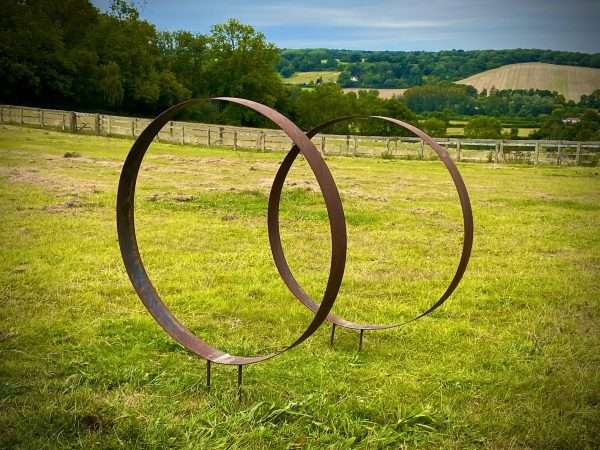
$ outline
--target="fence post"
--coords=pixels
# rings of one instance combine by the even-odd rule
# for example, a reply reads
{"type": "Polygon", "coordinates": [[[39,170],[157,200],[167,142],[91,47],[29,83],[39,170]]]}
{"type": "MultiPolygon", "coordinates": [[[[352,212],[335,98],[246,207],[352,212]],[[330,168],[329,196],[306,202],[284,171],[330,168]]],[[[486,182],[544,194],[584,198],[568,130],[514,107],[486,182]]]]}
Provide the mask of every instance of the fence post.
{"type": "Polygon", "coordinates": [[[219,127],[219,145],[223,145],[224,141],[224,127],[219,127]]]}
{"type": "Polygon", "coordinates": [[[186,124],[182,123],[181,134],[181,145],[185,145],[185,125],[186,124]]]}
{"type": "Polygon", "coordinates": [[[419,153],[418,155],[420,160],[423,160],[424,158],[424,145],[425,145],[423,140],[420,140],[419,153]]]}
{"type": "Polygon", "coordinates": [[[169,130],[171,139],[171,141],[174,135],[173,122],[173,121],[169,121],[169,130]]]}
{"type": "Polygon", "coordinates": [[[536,141],[535,148],[535,165],[538,165],[539,161],[540,146],[540,142],[538,141],[536,141]]]}
{"type": "Polygon", "coordinates": [[[350,137],[348,134],[346,137],[346,154],[350,153],[349,152],[350,142],[350,137]]]}
{"type": "Polygon", "coordinates": [[[353,137],[354,143],[353,152],[353,156],[357,156],[358,154],[358,137],[356,136],[353,137]]]}
{"type": "Polygon", "coordinates": [[[266,144],[267,139],[267,135],[265,132],[261,132],[262,144],[262,151],[267,151],[267,142],[266,144]]]}
{"type": "Polygon", "coordinates": [[[233,144],[234,150],[237,150],[238,148],[238,135],[237,130],[234,130],[233,135],[233,144]]]}
{"type": "Polygon", "coordinates": [[[22,106],[20,109],[20,125],[23,125],[24,123],[24,109],[22,106]]]}
{"type": "Polygon", "coordinates": [[[460,162],[461,160],[461,139],[457,140],[456,153],[457,151],[457,161],[460,162]]]}
{"type": "Polygon", "coordinates": [[[211,145],[211,129],[212,128],[208,127],[207,134],[207,146],[210,147],[211,145]]]}
{"type": "Polygon", "coordinates": [[[325,156],[326,146],[326,139],[325,135],[322,135],[321,138],[321,152],[323,156],[325,156]]]}
{"type": "Polygon", "coordinates": [[[497,141],[495,144],[494,161],[496,163],[498,163],[499,145],[499,144],[497,141]]]}
{"type": "Polygon", "coordinates": [[[71,132],[76,133],[77,131],[77,116],[75,112],[71,112],[69,113],[70,115],[69,128],[71,132]]]}
{"type": "Polygon", "coordinates": [[[134,139],[135,137],[135,127],[136,121],[134,118],[131,122],[131,134],[134,139]]]}
{"type": "Polygon", "coordinates": [[[502,141],[500,141],[499,146],[499,157],[501,157],[502,161],[505,162],[504,153],[504,142],[502,141]]]}
{"type": "Polygon", "coordinates": [[[38,110],[39,125],[41,129],[42,127],[43,129],[43,121],[44,117],[43,116],[43,111],[40,107],[38,110]]]}
{"type": "Polygon", "coordinates": [[[95,114],[94,123],[94,132],[96,135],[100,135],[100,114],[95,114]]]}
{"type": "Polygon", "coordinates": [[[581,149],[582,145],[581,142],[579,142],[577,143],[576,152],[576,165],[580,165],[581,157],[581,149]]]}
{"type": "Polygon", "coordinates": [[[562,145],[558,144],[557,149],[557,165],[561,165],[561,146],[562,145]]]}

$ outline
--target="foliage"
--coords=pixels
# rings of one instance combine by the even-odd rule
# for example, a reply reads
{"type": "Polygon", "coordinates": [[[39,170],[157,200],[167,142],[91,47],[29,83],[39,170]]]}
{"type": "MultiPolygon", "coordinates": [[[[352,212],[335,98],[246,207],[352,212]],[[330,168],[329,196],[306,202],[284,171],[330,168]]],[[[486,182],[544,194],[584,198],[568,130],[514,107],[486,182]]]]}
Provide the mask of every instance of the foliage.
{"type": "Polygon", "coordinates": [[[544,90],[528,89],[530,90],[498,90],[492,89],[489,93],[484,91],[477,97],[476,108],[478,114],[483,114],[492,116],[517,117],[537,117],[544,114],[549,114],[555,109],[568,103],[564,97],[558,93],[544,90]]]}
{"type": "Polygon", "coordinates": [[[433,117],[431,117],[426,119],[420,124],[423,130],[428,134],[433,137],[446,137],[446,129],[448,125],[446,121],[433,117]]]}
{"type": "MultiPolygon", "coordinates": [[[[363,91],[345,94],[339,86],[333,83],[326,83],[317,86],[312,90],[305,90],[299,91],[293,96],[291,108],[296,115],[294,119],[302,128],[307,130],[332,118],[357,115],[367,116],[372,115],[378,115],[389,116],[411,122],[416,122],[416,116],[405,105],[402,101],[396,98],[385,100],[379,97],[375,91],[363,91]]],[[[378,120],[343,122],[333,126],[327,131],[341,134],[354,133],[366,135],[402,135],[406,134],[401,128],[378,120]]]]}
{"type": "Polygon", "coordinates": [[[478,92],[471,86],[447,83],[440,83],[414,87],[406,90],[404,94],[404,99],[408,107],[415,112],[446,111],[456,114],[472,114],[475,110],[475,98],[478,92]]]}
{"type": "MultiPolygon", "coordinates": [[[[137,11],[128,0],[113,0],[108,13],[100,13],[86,0],[72,0],[58,4],[49,0],[34,0],[27,2],[8,0],[4,13],[0,18],[0,75],[3,80],[0,90],[0,101],[7,103],[84,110],[98,110],[148,115],[153,115],[184,99],[217,96],[241,96],[275,107],[286,115],[302,118],[301,124],[314,127],[324,117],[332,117],[338,112],[348,114],[387,114],[406,119],[414,119],[414,115],[397,99],[389,101],[378,99],[375,94],[346,95],[336,86],[322,87],[313,94],[283,84],[275,69],[280,57],[279,50],[260,33],[234,19],[214,26],[208,35],[194,34],[186,31],[158,32],[152,24],[140,19],[137,11]]],[[[182,114],[183,118],[230,124],[269,127],[271,122],[239,106],[208,104],[182,114]]],[[[389,127],[379,124],[363,124],[359,130],[386,133],[389,127]]],[[[338,126],[348,131],[349,124],[338,126]]]]}
{"type": "Polygon", "coordinates": [[[472,118],[465,127],[464,132],[465,136],[469,138],[492,139],[500,138],[502,131],[502,124],[497,118],[491,117],[486,117],[485,116],[472,118]]]}
{"type": "Polygon", "coordinates": [[[34,104],[66,108],[76,106],[81,109],[102,108],[125,111],[154,112],[188,96],[189,92],[169,71],[163,68],[161,55],[156,43],[157,34],[154,26],[138,19],[138,13],[124,1],[115,1],[110,14],[101,14],[86,0],[72,0],[58,3],[45,0],[34,0],[27,2],[9,0],[3,3],[5,9],[0,19],[0,76],[3,82],[0,88],[1,101],[20,104],[34,104]]]}
{"type": "MultiPolygon", "coordinates": [[[[525,118],[535,118],[550,114],[558,108],[572,107],[576,104],[572,102],[567,102],[563,96],[555,92],[534,89],[526,90],[498,90],[484,91],[479,94],[472,87],[460,84],[442,83],[436,83],[410,88],[405,91],[403,98],[410,109],[419,113],[441,112],[451,116],[464,115],[485,115],[498,117],[525,118]]],[[[579,105],[586,104],[593,105],[595,97],[589,96],[582,100],[579,105]]]]}
{"type": "Polygon", "coordinates": [[[545,120],[540,128],[529,137],[539,139],[572,140],[596,140],[600,141],[600,113],[596,110],[587,110],[578,114],[572,114],[572,111],[560,109],[553,112],[553,114],[545,120]],[[571,122],[575,119],[575,123],[571,122]]]}
{"type": "Polygon", "coordinates": [[[580,104],[582,107],[593,108],[600,111],[600,89],[596,90],[591,94],[589,95],[584,95],[581,97],[580,104]]]}
{"type": "Polygon", "coordinates": [[[461,50],[448,50],[436,52],[408,51],[373,51],[318,49],[287,49],[282,51],[282,59],[277,68],[283,73],[328,70],[342,70],[338,83],[344,87],[390,88],[407,88],[436,81],[456,81],[474,74],[508,64],[528,62],[539,62],[600,68],[600,54],[594,54],[534,49],[484,50],[465,51],[461,50]]]}
{"type": "MultiPolygon", "coordinates": [[[[368,52],[319,49],[280,51],[259,32],[235,19],[216,25],[205,35],[181,31],[163,32],[142,19],[129,0],[112,0],[108,13],[101,13],[86,0],[71,0],[57,3],[49,0],[6,0],[0,22],[0,102],[65,109],[101,111],[151,116],[184,99],[217,96],[242,96],[275,107],[307,129],[334,115],[383,114],[416,122],[413,112],[427,116],[434,112],[445,115],[444,120],[459,116],[486,115],[515,119],[535,119],[552,114],[554,110],[579,108],[578,113],[600,106],[600,90],[583,98],[578,106],[555,93],[536,90],[491,91],[479,94],[471,87],[448,82],[450,72],[458,70],[484,70],[493,66],[530,59],[595,66],[600,64],[597,55],[531,50],[464,52],[368,52]],[[425,83],[407,90],[403,98],[387,100],[377,98],[373,92],[343,93],[338,87],[328,84],[325,75],[312,85],[312,91],[284,84],[276,71],[276,67],[289,76],[292,69],[312,70],[318,66],[321,74],[337,77],[335,70],[342,70],[340,85],[348,84],[344,77],[355,77],[359,82],[351,84],[390,87],[396,84],[395,77],[403,77],[409,85],[425,83]]],[[[273,125],[265,119],[237,106],[208,103],[182,114],[182,118],[209,122],[266,127],[273,125]]],[[[371,121],[333,126],[333,131],[392,135],[404,132],[387,124],[371,121]]],[[[575,132],[584,137],[590,133],[575,132]]]]}

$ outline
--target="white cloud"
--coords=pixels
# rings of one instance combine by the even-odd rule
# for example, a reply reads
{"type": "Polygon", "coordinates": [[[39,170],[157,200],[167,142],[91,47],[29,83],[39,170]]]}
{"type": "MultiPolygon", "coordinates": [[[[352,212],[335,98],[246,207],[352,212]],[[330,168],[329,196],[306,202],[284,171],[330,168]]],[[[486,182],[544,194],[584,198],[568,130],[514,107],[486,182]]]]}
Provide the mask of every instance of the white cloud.
{"type": "Polygon", "coordinates": [[[259,26],[273,26],[292,25],[297,26],[324,25],[332,27],[357,28],[395,29],[399,30],[408,29],[428,29],[448,26],[458,24],[460,20],[436,19],[418,19],[408,18],[384,8],[375,8],[367,6],[355,7],[329,7],[306,5],[271,4],[256,6],[246,12],[252,15],[253,23],[259,26]]]}

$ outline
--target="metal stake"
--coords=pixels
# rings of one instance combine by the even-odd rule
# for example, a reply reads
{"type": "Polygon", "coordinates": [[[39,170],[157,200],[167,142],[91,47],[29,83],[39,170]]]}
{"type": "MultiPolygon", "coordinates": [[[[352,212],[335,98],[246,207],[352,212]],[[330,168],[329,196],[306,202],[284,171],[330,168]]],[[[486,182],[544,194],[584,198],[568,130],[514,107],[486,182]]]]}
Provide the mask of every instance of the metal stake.
{"type": "Polygon", "coordinates": [[[363,339],[364,329],[361,329],[360,332],[359,342],[359,346],[358,351],[361,351],[362,349],[363,339]]]}
{"type": "Polygon", "coordinates": [[[211,361],[209,360],[207,360],[207,369],[206,376],[207,384],[207,388],[210,389],[211,383],[211,361]]]}
{"type": "Polygon", "coordinates": [[[333,346],[334,342],[335,332],[336,324],[334,323],[332,323],[332,328],[330,342],[330,346],[333,346]]]}
{"type": "Polygon", "coordinates": [[[241,388],[242,384],[242,373],[243,365],[238,365],[237,386],[238,384],[238,399],[241,398],[242,392],[241,388]]]}

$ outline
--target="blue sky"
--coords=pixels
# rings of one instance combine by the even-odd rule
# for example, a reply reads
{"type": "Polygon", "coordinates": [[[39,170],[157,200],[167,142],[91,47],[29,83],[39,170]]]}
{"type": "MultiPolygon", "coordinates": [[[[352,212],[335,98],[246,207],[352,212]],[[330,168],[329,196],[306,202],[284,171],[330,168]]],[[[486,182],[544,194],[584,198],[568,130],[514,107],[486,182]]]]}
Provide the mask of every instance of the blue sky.
{"type": "MultiPolygon", "coordinates": [[[[153,23],[161,30],[187,30],[199,33],[207,33],[212,25],[233,17],[251,25],[266,35],[268,40],[283,48],[335,48],[377,50],[414,50],[536,48],[590,52],[600,52],[600,0],[507,0],[503,1],[483,0],[422,0],[418,1],[364,0],[314,0],[276,1],[234,0],[215,2],[196,0],[136,0],[136,4],[143,18],[153,23]]],[[[100,9],[107,9],[108,0],[91,0],[100,9]]]]}

